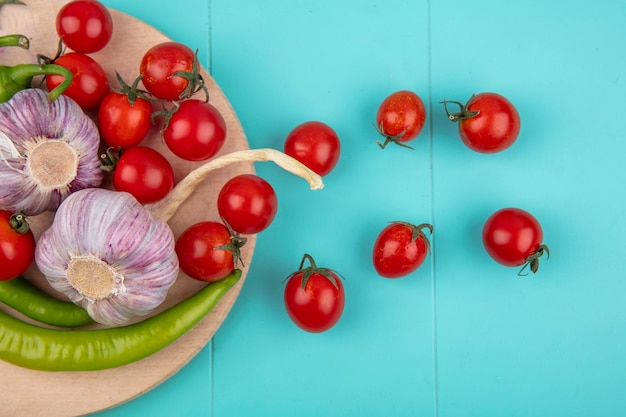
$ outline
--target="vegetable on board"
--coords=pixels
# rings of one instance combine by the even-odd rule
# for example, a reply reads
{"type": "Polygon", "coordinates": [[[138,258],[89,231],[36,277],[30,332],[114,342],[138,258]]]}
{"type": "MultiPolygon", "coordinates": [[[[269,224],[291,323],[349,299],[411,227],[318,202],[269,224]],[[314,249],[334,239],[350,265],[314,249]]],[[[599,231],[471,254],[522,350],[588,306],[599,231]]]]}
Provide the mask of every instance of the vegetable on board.
{"type": "Polygon", "coordinates": [[[57,209],[60,203],[71,193],[77,190],[99,186],[103,179],[99,149],[100,142],[98,130],[95,124],[74,101],[62,95],[53,102],[48,101],[44,91],[34,88],[18,91],[10,101],[0,104],[0,201],[0,208],[14,212],[22,212],[30,216],[57,209]]]}
{"type": "Polygon", "coordinates": [[[27,323],[5,313],[0,310],[0,359],[25,368],[47,371],[92,371],[113,368],[137,361],[157,352],[170,344],[199,322],[238,281],[241,276],[241,270],[236,270],[224,279],[207,285],[188,298],[156,315],[137,323],[122,327],[70,331],[66,330],[44,328],[27,323]]]}

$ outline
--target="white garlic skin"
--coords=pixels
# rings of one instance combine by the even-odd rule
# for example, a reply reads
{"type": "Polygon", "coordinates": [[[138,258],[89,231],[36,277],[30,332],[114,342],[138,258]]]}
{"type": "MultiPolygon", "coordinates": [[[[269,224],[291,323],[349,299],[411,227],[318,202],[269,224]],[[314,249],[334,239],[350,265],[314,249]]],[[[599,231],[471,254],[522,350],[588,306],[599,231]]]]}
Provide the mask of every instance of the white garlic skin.
{"type": "Polygon", "coordinates": [[[100,143],[100,136],[96,125],[72,99],[62,95],[51,103],[43,90],[35,88],[18,91],[8,102],[0,103],[0,178],[0,208],[16,212],[24,211],[27,215],[35,215],[47,211],[54,211],[69,194],[80,189],[99,186],[103,179],[99,149],[100,143]],[[28,154],[37,144],[47,140],[57,140],[67,144],[74,150],[77,157],[77,167],[74,178],[69,184],[56,188],[45,187],[33,180],[33,176],[28,167],[28,154]]]}
{"type": "Polygon", "coordinates": [[[169,289],[176,279],[179,271],[178,259],[174,251],[175,241],[172,231],[168,225],[148,211],[128,193],[95,188],[74,192],[58,208],[52,226],[42,234],[37,245],[35,259],[37,266],[53,288],[64,294],[73,302],[83,307],[96,322],[109,326],[126,325],[130,319],[148,314],[164,301],[169,289]],[[69,280],[67,272],[72,258],[91,257],[101,260],[115,271],[117,279],[108,296],[93,298],[76,288],[69,280]]]}

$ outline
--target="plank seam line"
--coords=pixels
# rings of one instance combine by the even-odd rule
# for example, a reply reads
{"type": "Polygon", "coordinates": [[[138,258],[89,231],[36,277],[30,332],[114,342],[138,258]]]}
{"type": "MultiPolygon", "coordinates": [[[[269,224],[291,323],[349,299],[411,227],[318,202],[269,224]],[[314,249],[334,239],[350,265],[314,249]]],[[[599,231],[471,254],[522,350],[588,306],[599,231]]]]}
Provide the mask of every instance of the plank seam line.
{"type": "MultiPolygon", "coordinates": [[[[432,7],[431,0],[426,0],[427,16],[427,58],[428,66],[427,70],[428,90],[429,135],[430,167],[430,180],[431,220],[434,227],[435,225],[435,206],[434,197],[435,193],[434,166],[434,135],[433,131],[434,125],[432,116],[433,112],[432,75],[432,7]]],[[[433,379],[433,411],[434,417],[438,417],[439,413],[438,406],[439,399],[438,386],[438,366],[437,321],[436,270],[436,264],[435,259],[437,251],[432,249],[432,256],[430,257],[432,298],[431,301],[432,311],[431,315],[432,319],[433,379]]],[[[436,226],[431,237],[432,247],[436,247],[436,226]]]]}

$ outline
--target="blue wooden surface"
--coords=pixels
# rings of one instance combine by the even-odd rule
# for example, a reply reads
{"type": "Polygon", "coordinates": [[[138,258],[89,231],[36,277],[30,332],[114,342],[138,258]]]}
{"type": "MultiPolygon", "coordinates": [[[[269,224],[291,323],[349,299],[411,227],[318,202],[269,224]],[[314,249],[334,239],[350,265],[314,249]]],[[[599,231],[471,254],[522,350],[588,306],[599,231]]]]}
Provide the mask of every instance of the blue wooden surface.
{"type": "Polygon", "coordinates": [[[303,182],[266,163],[257,165],[257,173],[272,183],[280,199],[277,220],[258,236],[256,252],[242,294],[216,337],[187,367],[154,390],[121,406],[96,414],[100,417],[136,415],[167,416],[384,416],[626,416],[626,398],[622,393],[626,380],[626,289],[624,253],[626,171],[622,163],[626,140],[622,109],[626,88],[626,62],[622,47],[626,34],[626,3],[615,1],[526,1],[344,0],[253,1],[237,0],[186,0],[174,6],[163,0],[133,2],[106,0],[106,4],[142,19],[174,39],[194,47],[237,111],[252,147],[282,147],[285,136],[297,123],[318,119],[334,127],[342,141],[342,158],[321,192],[310,192],[303,182]],[[282,279],[296,268],[304,252],[311,253],[319,263],[345,275],[346,311],[337,326],[324,334],[307,334],[290,323],[282,304],[282,279]],[[511,149],[496,155],[475,154],[463,145],[439,102],[444,98],[463,101],[480,91],[496,91],[510,98],[523,118],[520,138],[511,149]],[[519,278],[516,270],[496,265],[485,253],[479,236],[483,223],[492,212],[508,205],[530,210],[542,223],[551,254],[536,276],[519,278]],[[370,262],[372,241],[389,220],[434,223],[433,255],[415,274],[397,281],[377,277],[370,262]],[[427,104],[428,122],[411,151],[395,146],[380,151],[372,124],[378,104],[386,95],[403,88],[418,92],[427,104]]]}

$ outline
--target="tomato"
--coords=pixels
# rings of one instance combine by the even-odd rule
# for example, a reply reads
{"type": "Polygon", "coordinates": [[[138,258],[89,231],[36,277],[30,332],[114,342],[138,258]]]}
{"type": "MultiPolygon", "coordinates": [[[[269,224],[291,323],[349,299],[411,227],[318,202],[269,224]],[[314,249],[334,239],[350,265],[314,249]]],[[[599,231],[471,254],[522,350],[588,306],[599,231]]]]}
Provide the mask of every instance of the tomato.
{"type": "Polygon", "coordinates": [[[7,280],[15,278],[24,273],[33,262],[36,243],[33,233],[28,227],[25,216],[18,214],[14,215],[10,212],[5,210],[0,210],[0,266],[0,280],[7,280]]]}
{"type": "Polygon", "coordinates": [[[152,125],[151,117],[152,113],[152,106],[150,102],[140,97],[136,97],[132,103],[127,95],[119,92],[112,91],[103,98],[98,110],[98,121],[100,134],[102,139],[108,146],[125,149],[138,145],[147,135],[152,125]]]}
{"type": "MultiPolygon", "coordinates": [[[[69,87],[65,90],[63,94],[77,102],[82,109],[87,110],[93,110],[97,108],[100,103],[109,92],[110,88],[107,76],[103,68],[92,58],[87,55],[76,52],[70,52],[55,58],[54,63],[70,70],[73,74],[73,78],[69,87]]],[[[61,75],[49,75],[45,77],[48,90],[51,90],[63,82],[63,78],[61,75]]]]}
{"type": "Polygon", "coordinates": [[[345,292],[341,280],[336,272],[330,269],[317,267],[311,255],[305,254],[301,263],[299,270],[288,276],[284,292],[284,303],[289,317],[297,326],[306,331],[314,333],[323,332],[333,327],[339,320],[343,312],[345,304],[345,292]],[[311,265],[303,269],[304,263],[307,259],[311,265]]]}
{"type": "Polygon", "coordinates": [[[518,208],[504,208],[492,214],[485,223],[482,234],[483,244],[488,254],[497,262],[506,266],[524,266],[520,272],[520,276],[528,266],[534,274],[538,270],[540,257],[545,253],[549,256],[549,248],[543,244],[543,232],[541,226],[535,217],[528,212],[518,208]]]}
{"type": "Polygon", "coordinates": [[[126,191],[133,195],[140,203],[145,204],[153,203],[162,199],[170,192],[174,185],[174,174],[172,166],[166,158],[157,151],[149,147],[137,146],[123,151],[116,164],[113,179],[113,185],[117,191],[126,191]]]}
{"type": "Polygon", "coordinates": [[[113,29],[113,23],[111,15],[107,8],[100,2],[93,0],[73,0],[63,6],[58,12],[56,18],[56,30],[62,41],[67,47],[77,52],[88,54],[101,50],[106,46],[112,37],[113,29]]]}
{"type": "Polygon", "coordinates": [[[208,92],[198,71],[197,55],[189,47],[177,42],[169,41],[155,45],[146,52],[142,58],[139,69],[145,89],[156,98],[168,101],[176,101],[190,97],[197,91],[201,89],[205,91],[208,100],[208,92]]]}
{"type": "Polygon", "coordinates": [[[284,152],[300,162],[321,176],[327,175],[336,165],[339,159],[340,153],[340,142],[336,133],[330,126],[318,121],[310,121],[301,124],[292,130],[287,137],[284,146],[284,152]]]}
{"type": "Polygon", "coordinates": [[[246,243],[246,239],[232,233],[227,226],[222,223],[209,221],[194,224],[183,231],[177,240],[175,247],[181,270],[190,277],[198,280],[210,282],[223,279],[233,271],[240,259],[240,249],[246,243]]]}
{"type": "Polygon", "coordinates": [[[385,148],[388,144],[392,142],[407,148],[412,148],[404,143],[414,139],[419,135],[425,123],[426,115],[426,110],[422,100],[416,93],[406,90],[402,90],[394,93],[385,98],[378,108],[376,119],[377,126],[379,133],[385,137],[384,143],[377,142],[381,148],[385,148]]]}
{"type": "Polygon", "coordinates": [[[278,201],[274,189],[267,181],[253,174],[242,174],[232,178],[224,184],[218,195],[217,201],[218,211],[221,217],[237,232],[247,234],[257,233],[267,228],[275,217],[278,207],[278,201]]]}
{"type": "Polygon", "coordinates": [[[424,261],[427,255],[430,251],[430,243],[423,230],[428,228],[431,234],[434,228],[429,224],[423,224],[416,226],[410,223],[402,222],[393,222],[380,232],[374,244],[372,257],[374,266],[377,273],[383,277],[388,278],[397,278],[405,276],[415,271],[424,261]]]}
{"type": "Polygon", "coordinates": [[[163,133],[164,142],[174,154],[183,159],[193,161],[205,160],[214,156],[224,144],[226,136],[226,124],[220,112],[212,105],[201,100],[189,99],[180,103],[171,116],[163,133]]]}
{"type": "Polygon", "coordinates": [[[444,101],[444,107],[448,102],[460,105],[461,109],[458,113],[449,113],[446,105],[446,112],[450,120],[459,123],[458,128],[459,135],[464,144],[476,152],[485,153],[497,153],[510,147],[517,140],[521,126],[520,117],[517,110],[510,101],[501,95],[494,93],[481,93],[472,96],[466,104],[454,101],[444,101]]]}

